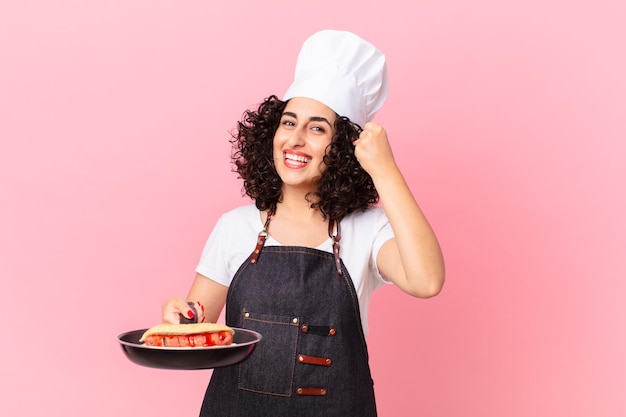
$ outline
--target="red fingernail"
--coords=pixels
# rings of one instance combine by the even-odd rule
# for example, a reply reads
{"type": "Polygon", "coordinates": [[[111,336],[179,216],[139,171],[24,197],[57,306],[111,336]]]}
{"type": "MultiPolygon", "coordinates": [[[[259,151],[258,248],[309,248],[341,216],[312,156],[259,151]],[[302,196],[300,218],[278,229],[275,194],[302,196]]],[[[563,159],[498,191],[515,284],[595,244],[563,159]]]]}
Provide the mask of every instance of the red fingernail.
{"type": "Polygon", "coordinates": [[[188,313],[189,318],[194,318],[195,316],[192,310],[189,310],[188,313]]]}

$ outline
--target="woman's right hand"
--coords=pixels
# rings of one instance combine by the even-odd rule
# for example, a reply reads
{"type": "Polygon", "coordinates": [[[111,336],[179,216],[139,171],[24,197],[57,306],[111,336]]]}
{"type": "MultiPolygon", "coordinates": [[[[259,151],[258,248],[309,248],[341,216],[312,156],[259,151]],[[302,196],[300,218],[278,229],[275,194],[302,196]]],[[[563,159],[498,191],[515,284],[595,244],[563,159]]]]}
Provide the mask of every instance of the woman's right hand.
{"type": "Polygon", "coordinates": [[[186,300],[181,297],[171,298],[164,303],[162,307],[162,319],[163,323],[168,323],[177,324],[181,322],[181,316],[187,319],[196,318],[198,323],[206,322],[211,323],[216,323],[223,309],[229,288],[197,273],[186,300]],[[195,316],[189,304],[188,300],[193,300],[192,304],[196,311],[195,316]]]}
{"type": "MultiPolygon", "coordinates": [[[[162,317],[163,323],[167,323],[176,324],[180,323],[180,317],[181,315],[188,319],[193,319],[195,315],[188,303],[183,297],[174,297],[165,302],[162,307],[162,317]]],[[[197,302],[196,310],[200,316],[201,310],[198,309],[199,305],[197,302]]],[[[198,317],[198,322],[200,322],[201,317],[198,317]]]]}

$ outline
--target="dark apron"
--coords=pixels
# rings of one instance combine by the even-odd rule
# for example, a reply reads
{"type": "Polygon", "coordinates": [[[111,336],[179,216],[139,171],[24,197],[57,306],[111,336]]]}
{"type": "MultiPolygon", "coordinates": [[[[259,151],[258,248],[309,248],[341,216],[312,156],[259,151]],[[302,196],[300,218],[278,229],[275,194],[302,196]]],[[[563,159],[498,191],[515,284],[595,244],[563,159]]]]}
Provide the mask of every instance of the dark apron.
{"type": "Polygon", "coordinates": [[[351,279],[339,257],[339,237],[333,238],[335,254],[305,247],[285,246],[264,246],[269,220],[260,235],[256,250],[241,266],[235,275],[229,288],[226,304],[226,323],[230,326],[254,330],[262,334],[262,338],[249,358],[238,365],[215,369],[205,395],[200,415],[206,417],[281,417],[285,416],[304,417],[334,416],[339,417],[373,417],[377,415],[367,350],[361,323],[358,299],[351,279]]]}

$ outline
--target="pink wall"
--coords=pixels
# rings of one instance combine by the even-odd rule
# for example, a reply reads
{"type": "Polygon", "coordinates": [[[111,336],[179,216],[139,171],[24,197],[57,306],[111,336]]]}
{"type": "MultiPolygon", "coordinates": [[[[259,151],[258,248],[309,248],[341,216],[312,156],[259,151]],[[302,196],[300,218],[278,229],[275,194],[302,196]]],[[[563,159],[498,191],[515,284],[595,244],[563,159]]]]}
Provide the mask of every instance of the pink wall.
{"type": "Polygon", "coordinates": [[[161,371],[136,366],[124,358],[115,337],[123,331],[149,326],[160,320],[160,304],[167,296],[185,295],[205,239],[220,212],[242,203],[239,183],[230,171],[228,133],[245,108],[271,93],[282,93],[289,83],[300,44],[312,32],[326,27],[353,30],[375,43],[388,54],[392,93],[376,121],[386,126],[410,184],[437,231],[447,257],[447,284],[441,296],[426,301],[408,298],[391,286],[377,293],[372,305],[370,346],[381,417],[626,416],[625,304],[626,112],[625,2],[621,1],[509,0],[264,1],[20,1],[4,1],[0,8],[0,248],[1,310],[0,377],[3,387],[0,416],[65,416],[196,415],[210,371],[161,371]]]}

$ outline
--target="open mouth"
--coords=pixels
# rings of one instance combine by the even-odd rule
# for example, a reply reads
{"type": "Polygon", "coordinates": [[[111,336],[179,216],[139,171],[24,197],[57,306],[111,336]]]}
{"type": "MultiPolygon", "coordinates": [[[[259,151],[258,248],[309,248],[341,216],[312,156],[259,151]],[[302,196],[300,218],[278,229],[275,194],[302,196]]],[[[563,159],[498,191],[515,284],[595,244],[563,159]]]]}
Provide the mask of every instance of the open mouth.
{"type": "Polygon", "coordinates": [[[299,155],[285,152],[283,155],[284,157],[285,163],[290,166],[295,166],[299,167],[304,166],[310,162],[311,158],[303,155],[299,155]]]}

